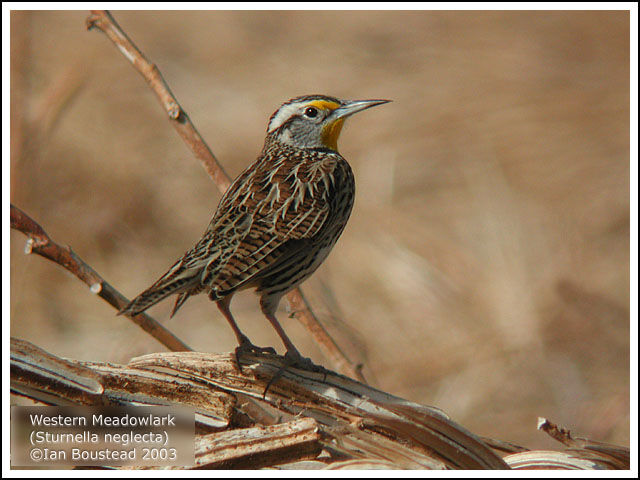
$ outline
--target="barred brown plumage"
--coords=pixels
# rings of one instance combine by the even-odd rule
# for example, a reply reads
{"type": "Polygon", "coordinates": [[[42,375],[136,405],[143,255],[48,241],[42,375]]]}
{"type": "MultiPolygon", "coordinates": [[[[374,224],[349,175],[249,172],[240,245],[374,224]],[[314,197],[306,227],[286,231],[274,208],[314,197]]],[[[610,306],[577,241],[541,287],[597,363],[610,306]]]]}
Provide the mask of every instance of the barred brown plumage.
{"type": "Polygon", "coordinates": [[[355,187],[352,171],[348,163],[337,151],[337,141],[345,118],[359,111],[389,102],[385,100],[345,101],[322,95],[309,95],[294,98],[285,103],[271,116],[263,149],[259,158],[236,179],[225,193],[203,236],[194,247],[185,253],[163,276],[118,313],[133,315],[140,313],[170,295],[178,294],[171,316],[190,296],[205,291],[217,305],[233,329],[239,344],[237,351],[273,351],[254,346],[238,327],[229,309],[229,304],[234,293],[247,288],[255,288],[260,297],[261,310],[274,327],[287,349],[287,357],[294,362],[303,361],[301,356],[276,319],[275,312],[282,296],[302,282],[314,272],[327,256],[345,227],[353,206],[355,187]]]}

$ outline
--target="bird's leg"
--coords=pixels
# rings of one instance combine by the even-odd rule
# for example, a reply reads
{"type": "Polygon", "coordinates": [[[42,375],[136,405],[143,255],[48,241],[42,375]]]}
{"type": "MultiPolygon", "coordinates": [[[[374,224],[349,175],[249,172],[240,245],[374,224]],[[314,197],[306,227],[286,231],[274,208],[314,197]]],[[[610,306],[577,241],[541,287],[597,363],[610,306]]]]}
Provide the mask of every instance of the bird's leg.
{"type": "Polygon", "coordinates": [[[283,342],[286,348],[285,358],[287,366],[293,366],[302,368],[307,370],[316,371],[320,368],[323,368],[316,365],[308,358],[302,356],[286,334],[274,314],[268,311],[263,310],[263,313],[270,322],[283,342]]]}
{"type": "Polygon", "coordinates": [[[229,295],[220,300],[216,301],[216,304],[221,312],[228,322],[237,338],[239,345],[247,343],[251,344],[248,338],[242,333],[234,319],[230,311],[229,305],[232,297],[232,295],[229,295]]]}
{"type": "Polygon", "coordinates": [[[281,377],[288,367],[295,367],[310,371],[323,373],[326,375],[328,372],[324,367],[316,365],[308,358],[302,356],[293,344],[284,331],[274,314],[263,308],[263,313],[270,322],[282,340],[287,350],[285,354],[285,360],[284,364],[275,374],[267,384],[263,393],[263,398],[265,397],[270,386],[274,383],[281,377]]]}
{"type": "Polygon", "coordinates": [[[285,360],[287,360],[287,364],[293,366],[293,365],[310,368],[311,366],[315,366],[310,359],[302,357],[302,356],[287,335],[275,316],[275,311],[283,294],[270,295],[265,292],[260,296],[260,307],[262,312],[272,325],[278,335],[281,339],[286,348],[285,360]]]}
{"type": "Polygon", "coordinates": [[[235,349],[236,362],[240,371],[241,369],[239,360],[239,356],[243,353],[247,352],[256,353],[267,353],[276,354],[275,350],[271,347],[259,347],[254,345],[247,336],[242,333],[234,319],[230,311],[229,306],[232,295],[229,295],[220,300],[216,301],[216,303],[219,309],[231,326],[237,338],[239,346],[235,349]]]}

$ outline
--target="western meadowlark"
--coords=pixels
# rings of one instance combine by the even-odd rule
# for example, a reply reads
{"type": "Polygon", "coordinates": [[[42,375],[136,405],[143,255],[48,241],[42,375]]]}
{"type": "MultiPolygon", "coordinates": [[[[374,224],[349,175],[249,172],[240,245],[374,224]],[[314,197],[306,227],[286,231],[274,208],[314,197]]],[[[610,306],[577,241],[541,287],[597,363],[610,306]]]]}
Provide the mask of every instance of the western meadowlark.
{"type": "Polygon", "coordinates": [[[322,95],[308,95],[294,98],[283,104],[270,118],[263,150],[257,160],[236,178],[224,195],[202,238],[188,251],[158,280],[121,310],[120,314],[138,314],[172,294],[178,294],[171,317],[190,296],[204,291],[214,301],[233,329],[239,344],[236,355],[243,351],[262,352],[274,349],[255,347],[240,330],[228,308],[234,292],[253,287],[260,296],[260,308],[286,346],[286,357],[294,363],[303,363],[303,359],[276,319],[275,312],[282,296],[309,277],[325,259],[345,227],[353,206],[355,187],[352,171],[348,163],[337,151],[337,141],[346,117],[371,107],[383,104],[389,100],[369,100],[345,101],[322,95]]]}

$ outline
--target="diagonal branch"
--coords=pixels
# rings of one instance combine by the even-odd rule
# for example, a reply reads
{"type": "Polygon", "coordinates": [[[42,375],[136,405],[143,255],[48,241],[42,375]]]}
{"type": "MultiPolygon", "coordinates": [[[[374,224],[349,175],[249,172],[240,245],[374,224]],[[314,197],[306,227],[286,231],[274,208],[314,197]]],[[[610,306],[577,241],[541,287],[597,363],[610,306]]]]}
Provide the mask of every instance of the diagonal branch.
{"type": "MultiPolygon", "coordinates": [[[[35,253],[60,265],[72,273],[90,287],[91,292],[98,295],[108,303],[119,310],[128,303],[128,299],[116,290],[68,247],[63,247],[54,242],[39,224],[17,207],[11,204],[11,228],[24,233],[28,238],[25,248],[25,254],[35,253]]],[[[146,314],[140,314],[135,316],[128,316],[131,320],[169,349],[173,351],[190,351],[191,349],[162,325],[146,314]]]]}
{"type": "Polygon", "coordinates": [[[196,409],[196,468],[215,465],[228,455],[238,458],[237,462],[229,460],[217,465],[224,468],[259,468],[294,460],[294,456],[317,460],[322,468],[343,460],[371,460],[388,462],[386,468],[403,469],[508,469],[499,455],[488,447],[479,437],[450,419],[441,410],[405,400],[330,371],[322,373],[286,367],[286,360],[275,354],[244,354],[239,368],[234,354],[211,354],[195,352],[155,353],[133,359],[125,365],[62,359],[23,340],[11,339],[11,388],[15,393],[50,404],[115,405],[182,405],[196,409]],[[280,432],[274,443],[264,443],[274,430],[280,432]],[[254,462],[247,458],[247,447],[254,450],[254,462]],[[267,396],[263,394],[267,384],[273,384],[267,396]],[[217,432],[202,435],[199,430],[217,432]],[[256,409],[266,412],[255,416],[256,409]]]}
{"type": "Polygon", "coordinates": [[[156,65],[150,62],[128,37],[108,11],[92,11],[91,15],[87,18],[86,23],[89,30],[95,27],[102,31],[117,47],[143,77],[153,91],[167,113],[172,125],[202,164],[221,192],[225,192],[231,183],[230,179],[183,109],[177,101],[156,65]]]}
{"type": "MultiPolygon", "coordinates": [[[[172,93],[156,65],[150,62],[128,37],[108,11],[100,11],[94,10],[86,21],[88,29],[97,28],[104,33],[118,48],[144,78],[151,88],[167,113],[171,123],[178,133],[201,163],[221,192],[225,192],[231,182],[229,178],[172,93]]],[[[326,356],[339,371],[360,380],[365,381],[360,368],[348,359],[315,316],[304,298],[300,289],[296,288],[287,295],[288,300],[295,317],[308,329],[326,356]]]]}

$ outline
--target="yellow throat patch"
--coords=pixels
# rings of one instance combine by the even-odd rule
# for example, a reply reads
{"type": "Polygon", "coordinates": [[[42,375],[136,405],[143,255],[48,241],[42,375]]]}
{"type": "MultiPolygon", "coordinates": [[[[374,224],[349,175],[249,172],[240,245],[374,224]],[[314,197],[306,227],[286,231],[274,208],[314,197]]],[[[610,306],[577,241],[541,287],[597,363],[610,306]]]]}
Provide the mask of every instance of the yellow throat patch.
{"type": "MultiPolygon", "coordinates": [[[[327,147],[337,151],[337,141],[344,123],[344,119],[338,119],[324,126],[321,136],[322,143],[327,147]]],[[[308,105],[319,109],[332,111],[340,107],[339,103],[323,100],[318,100],[308,103],[308,105]]]]}
{"type": "Polygon", "coordinates": [[[342,127],[344,123],[344,119],[340,118],[331,123],[327,124],[323,129],[322,134],[322,143],[327,147],[337,151],[337,141],[339,137],[342,127]]]}

